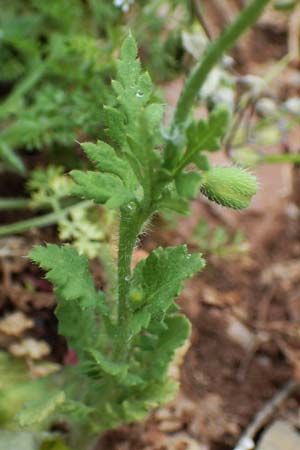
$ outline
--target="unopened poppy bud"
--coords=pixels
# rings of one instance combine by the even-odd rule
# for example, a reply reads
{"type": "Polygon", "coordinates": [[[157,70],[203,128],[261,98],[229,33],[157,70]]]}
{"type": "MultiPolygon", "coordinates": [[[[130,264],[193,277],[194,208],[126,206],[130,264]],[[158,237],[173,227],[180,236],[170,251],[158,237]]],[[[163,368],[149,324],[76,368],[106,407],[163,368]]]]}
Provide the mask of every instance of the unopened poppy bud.
{"type": "Polygon", "coordinates": [[[203,181],[201,187],[201,192],[209,199],[221,205],[235,209],[240,210],[248,207],[252,198],[258,191],[258,183],[256,177],[244,169],[236,167],[223,167],[215,167],[203,173],[203,181]]]}

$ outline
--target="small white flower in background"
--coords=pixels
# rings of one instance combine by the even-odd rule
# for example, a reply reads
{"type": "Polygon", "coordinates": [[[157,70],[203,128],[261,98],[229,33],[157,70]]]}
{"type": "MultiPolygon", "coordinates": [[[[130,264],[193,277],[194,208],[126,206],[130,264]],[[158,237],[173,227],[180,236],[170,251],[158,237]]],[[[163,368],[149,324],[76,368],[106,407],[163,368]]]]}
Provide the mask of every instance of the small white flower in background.
{"type": "MultiPolygon", "coordinates": [[[[210,100],[214,105],[222,103],[227,106],[228,110],[232,112],[234,108],[235,93],[233,88],[234,86],[234,81],[232,75],[225,69],[231,69],[234,65],[234,60],[229,56],[225,55],[220,65],[215,67],[210,73],[202,87],[200,93],[201,100],[210,100]]],[[[183,47],[195,60],[199,60],[201,58],[207,47],[209,42],[204,32],[197,27],[192,30],[192,32],[183,31],[181,35],[183,47]]]]}
{"type": "Polygon", "coordinates": [[[213,96],[219,87],[221,83],[223,72],[222,74],[222,70],[218,67],[215,67],[210,73],[203,85],[201,90],[200,92],[201,98],[206,99],[209,97],[213,96]]]}
{"type": "Polygon", "coordinates": [[[74,246],[80,254],[83,254],[92,259],[96,257],[100,254],[103,244],[107,243],[111,232],[111,227],[113,226],[115,219],[115,215],[111,212],[104,212],[97,207],[88,205],[82,206],[74,207],[67,216],[59,222],[59,239],[64,240],[71,241],[74,246]]]}
{"type": "Polygon", "coordinates": [[[184,31],[182,33],[182,41],[184,49],[189,53],[197,60],[201,57],[207,46],[208,42],[208,40],[206,36],[197,29],[197,33],[184,31]]]}
{"type": "Polygon", "coordinates": [[[300,99],[296,97],[292,97],[285,102],[283,104],[284,109],[288,112],[294,115],[300,115],[300,99]]]}
{"type": "Polygon", "coordinates": [[[250,74],[243,76],[238,79],[238,83],[245,88],[249,90],[254,97],[255,97],[259,96],[262,92],[266,90],[267,86],[267,85],[266,81],[262,78],[261,77],[250,74]]]}
{"type": "Polygon", "coordinates": [[[114,0],[114,5],[117,7],[121,8],[123,12],[128,12],[128,11],[130,7],[134,2],[134,0],[114,0]]]}
{"type": "Polygon", "coordinates": [[[256,106],[255,105],[256,112],[265,117],[272,116],[276,116],[277,110],[278,109],[275,101],[270,98],[266,97],[263,97],[257,101],[256,106]]]}
{"type": "Polygon", "coordinates": [[[213,97],[214,104],[222,104],[227,107],[228,110],[233,113],[234,108],[235,94],[234,90],[232,88],[224,86],[220,86],[216,91],[213,97]]]}

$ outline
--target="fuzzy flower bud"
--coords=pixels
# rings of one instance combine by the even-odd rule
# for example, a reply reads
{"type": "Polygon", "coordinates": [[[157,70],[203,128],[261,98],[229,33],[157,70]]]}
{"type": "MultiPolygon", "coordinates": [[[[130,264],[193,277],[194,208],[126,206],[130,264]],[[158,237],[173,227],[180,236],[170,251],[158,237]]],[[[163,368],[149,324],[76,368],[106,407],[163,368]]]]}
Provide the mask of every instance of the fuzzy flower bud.
{"type": "Polygon", "coordinates": [[[201,187],[201,192],[209,199],[221,205],[235,209],[240,210],[248,207],[252,198],[258,191],[258,183],[256,177],[244,169],[236,167],[223,167],[214,167],[203,174],[203,181],[201,187]]]}

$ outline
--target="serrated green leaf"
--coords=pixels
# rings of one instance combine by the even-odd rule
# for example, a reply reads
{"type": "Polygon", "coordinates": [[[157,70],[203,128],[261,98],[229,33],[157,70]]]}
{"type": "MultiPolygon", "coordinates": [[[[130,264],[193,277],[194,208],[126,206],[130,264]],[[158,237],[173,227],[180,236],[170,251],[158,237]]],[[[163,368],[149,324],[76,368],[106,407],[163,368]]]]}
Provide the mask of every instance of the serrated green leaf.
{"type": "Polygon", "coordinates": [[[59,333],[67,338],[70,346],[74,348],[77,352],[78,356],[83,356],[85,348],[95,344],[95,334],[98,326],[96,322],[98,309],[106,316],[107,312],[103,296],[96,291],[94,284],[89,271],[88,262],[86,256],[80,256],[74,248],[70,246],[59,247],[50,243],[46,247],[38,246],[29,255],[32,260],[40,265],[44,270],[48,271],[46,277],[54,284],[55,290],[58,300],[58,305],[55,312],[59,320],[59,333]]]}
{"type": "Polygon", "coordinates": [[[101,204],[105,204],[110,208],[117,208],[135,199],[134,193],[127,189],[121,179],[117,176],[105,173],[91,172],[92,171],[85,172],[74,170],[71,175],[75,182],[77,184],[73,190],[74,194],[85,198],[93,200],[97,203],[101,204]]]}
{"type": "Polygon", "coordinates": [[[124,143],[125,138],[126,134],[123,113],[119,110],[109,106],[104,106],[104,110],[107,127],[105,131],[107,135],[115,145],[116,144],[120,149],[124,143]]]}
{"type": "Polygon", "coordinates": [[[91,143],[85,143],[81,144],[81,145],[89,159],[96,165],[96,168],[104,172],[112,174],[117,176],[124,182],[126,186],[132,185],[134,181],[134,174],[128,162],[124,158],[122,159],[117,156],[115,150],[109,145],[102,141],[97,141],[97,144],[91,143]]]}
{"type": "Polygon", "coordinates": [[[153,90],[152,83],[150,75],[146,72],[142,73],[138,80],[137,86],[137,90],[136,95],[139,100],[141,104],[145,105],[149,100],[153,90]]]}
{"type": "Polygon", "coordinates": [[[73,191],[74,194],[86,198],[91,199],[110,208],[120,208],[132,201],[151,204],[151,196],[159,184],[159,177],[158,172],[162,164],[162,157],[161,152],[158,148],[162,142],[160,127],[163,115],[163,106],[155,102],[151,102],[153,87],[149,74],[142,71],[140,62],[137,58],[137,48],[134,38],[130,35],[125,41],[121,50],[120,59],[116,62],[117,70],[117,79],[112,81],[112,87],[116,95],[114,105],[104,107],[106,121],[108,126],[106,132],[114,148],[102,141],[95,144],[83,144],[84,149],[90,159],[94,162],[101,173],[73,171],[71,174],[77,185],[73,191]]]}
{"type": "Polygon", "coordinates": [[[140,62],[137,58],[137,54],[138,52],[136,43],[131,34],[125,40],[121,48],[120,58],[117,62],[118,77],[125,86],[130,84],[135,83],[141,71],[141,67],[140,62]]]}
{"type": "MultiPolygon", "coordinates": [[[[140,63],[137,58],[137,50],[135,42],[131,35],[124,42],[121,52],[121,58],[117,63],[117,79],[112,84],[117,96],[119,107],[119,113],[109,111],[110,117],[115,130],[116,128],[115,123],[119,120],[119,128],[124,129],[124,124],[126,124],[126,133],[121,137],[116,129],[117,139],[124,152],[134,154],[135,161],[133,169],[140,182],[150,182],[149,177],[149,172],[155,167],[150,164],[158,158],[153,150],[160,140],[159,124],[162,118],[162,106],[156,103],[148,105],[153,89],[151,80],[148,73],[142,73],[140,63]]],[[[113,137],[110,129],[110,136],[113,137]]]]}
{"type": "Polygon", "coordinates": [[[18,415],[18,421],[22,427],[29,427],[33,425],[41,423],[48,419],[52,414],[56,412],[59,407],[66,401],[65,392],[61,391],[51,395],[48,393],[45,397],[38,401],[38,400],[27,404],[18,415]]]}
{"type": "Polygon", "coordinates": [[[56,308],[55,313],[58,319],[58,330],[59,334],[67,338],[69,346],[76,351],[77,356],[82,360],[85,354],[85,349],[93,345],[97,342],[97,331],[99,332],[99,325],[97,330],[96,313],[95,309],[91,307],[83,308],[76,302],[65,301],[62,296],[57,295],[58,300],[58,304],[56,308]]]}
{"type": "Polygon", "coordinates": [[[172,183],[167,186],[160,197],[155,206],[157,211],[174,211],[180,214],[186,215],[190,212],[189,204],[187,200],[182,198],[178,195],[175,183],[172,183]]]}
{"type": "Polygon", "coordinates": [[[136,391],[129,400],[125,400],[122,404],[122,412],[123,420],[127,422],[142,420],[148,415],[150,409],[155,408],[164,403],[170,402],[174,397],[178,389],[178,385],[173,379],[166,379],[162,382],[158,382],[152,381],[146,384],[143,389],[136,391]]]}
{"type": "Polygon", "coordinates": [[[208,158],[207,155],[201,153],[197,153],[193,158],[193,161],[199,169],[204,170],[206,170],[205,171],[210,169],[210,163],[208,158]]]}
{"type": "Polygon", "coordinates": [[[36,246],[29,254],[30,259],[35,262],[47,272],[46,278],[53,283],[57,292],[67,301],[77,301],[79,306],[83,309],[90,307],[96,307],[99,298],[89,271],[88,261],[86,257],[78,254],[74,247],[67,245],[60,247],[53,244],[49,244],[46,246],[36,246]]]}
{"type": "MultiPolygon", "coordinates": [[[[176,315],[165,318],[165,328],[159,334],[154,349],[150,351],[148,357],[153,363],[143,364],[148,369],[144,376],[150,379],[163,380],[167,373],[169,365],[173,359],[176,349],[180,348],[185,343],[189,336],[191,327],[188,319],[181,315],[176,315]]],[[[142,355],[142,359],[143,363],[145,357],[147,360],[147,355],[142,355]]]]}
{"type": "Polygon", "coordinates": [[[195,199],[198,195],[201,183],[202,177],[201,173],[195,172],[187,172],[185,173],[180,173],[176,178],[175,182],[177,191],[180,197],[190,199],[195,199]]]}
{"type": "Polygon", "coordinates": [[[229,113],[227,108],[221,106],[215,109],[209,116],[208,120],[200,120],[198,123],[194,122],[187,128],[187,147],[185,152],[179,162],[179,166],[182,168],[194,161],[195,156],[197,158],[198,153],[205,150],[208,151],[216,151],[220,149],[221,143],[221,139],[224,135],[229,121],[229,113]]]}
{"type": "Polygon", "coordinates": [[[144,309],[140,311],[135,311],[131,318],[130,318],[128,326],[128,329],[131,335],[137,335],[142,329],[146,329],[148,326],[151,319],[151,315],[149,311],[146,310],[148,309],[144,309]]]}
{"type": "Polygon", "coordinates": [[[196,272],[202,269],[205,263],[200,254],[188,254],[186,246],[178,246],[180,247],[159,248],[153,251],[146,259],[139,262],[134,272],[133,277],[132,284],[144,290],[144,298],[143,303],[149,306],[149,310],[151,314],[160,315],[168,309],[182,288],[182,283],[196,272]]]}
{"type": "Polygon", "coordinates": [[[83,402],[66,399],[66,401],[59,406],[59,413],[66,415],[69,418],[75,422],[81,422],[84,420],[86,420],[89,415],[93,412],[94,412],[94,408],[88,406],[83,403],[83,402]]]}
{"type": "Polygon", "coordinates": [[[110,360],[107,356],[103,354],[99,351],[93,350],[89,350],[88,354],[89,353],[97,364],[106,374],[119,377],[123,377],[126,373],[128,369],[128,365],[124,363],[118,363],[110,360]]]}
{"type": "Polygon", "coordinates": [[[146,121],[150,130],[152,130],[153,138],[153,142],[154,146],[156,146],[160,145],[162,141],[162,137],[160,131],[161,124],[163,119],[164,109],[163,105],[156,103],[152,103],[146,107],[145,112],[146,121]]]}

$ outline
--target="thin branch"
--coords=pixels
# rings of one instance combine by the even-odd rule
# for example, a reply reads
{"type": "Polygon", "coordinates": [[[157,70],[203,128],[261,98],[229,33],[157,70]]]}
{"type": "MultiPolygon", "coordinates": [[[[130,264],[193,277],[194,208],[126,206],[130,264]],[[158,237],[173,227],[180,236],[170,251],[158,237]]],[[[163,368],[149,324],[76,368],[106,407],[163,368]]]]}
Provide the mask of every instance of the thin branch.
{"type": "Polygon", "coordinates": [[[93,203],[90,201],[83,201],[72,205],[63,209],[58,212],[54,212],[36,217],[24,220],[10,224],[0,226],[0,236],[4,236],[14,234],[18,234],[33,228],[39,228],[55,224],[62,219],[74,208],[93,203]]]}
{"type": "Polygon", "coordinates": [[[291,57],[293,63],[298,64],[300,63],[300,5],[299,2],[290,18],[288,28],[288,45],[289,53],[291,57]]]}
{"type": "Polygon", "coordinates": [[[212,35],[210,30],[203,16],[200,3],[199,4],[199,0],[192,0],[194,8],[194,11],[197,18],[205,33],[207,37],[211,42],[212,39],[212,35]]]}
{"type": "Polygon", "coordinates": [[[225,2],[222,0],[213,0],[212,3],[213,3],[215,8],[224,21],[226,26],[233,21],[237,12],[236,9],[234,12],[232,6],[229,2],[225,2]]]}
{"type": "Polygon", "coordinates": [[[270,0],[253,0],[251,3],[221,35],[209,46],[201,59],[192,71],[185,84],[177,103],[172,125],[172,130],[179,126],[182,127],[187,123],[189,113],[193,105],[195,99],[213,67],[218,63],[224,53],[232,48],[238,39],[257,19],[270,0]]]}

